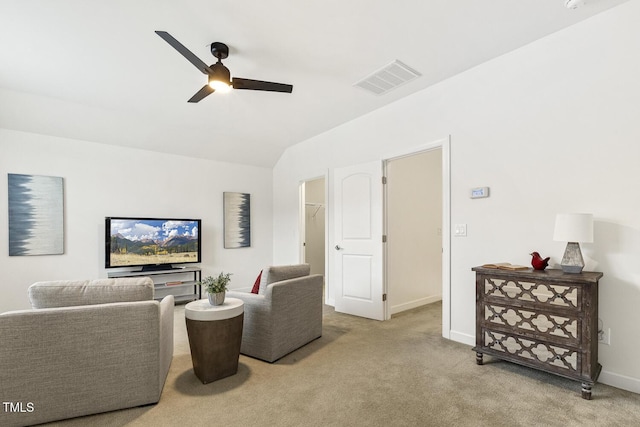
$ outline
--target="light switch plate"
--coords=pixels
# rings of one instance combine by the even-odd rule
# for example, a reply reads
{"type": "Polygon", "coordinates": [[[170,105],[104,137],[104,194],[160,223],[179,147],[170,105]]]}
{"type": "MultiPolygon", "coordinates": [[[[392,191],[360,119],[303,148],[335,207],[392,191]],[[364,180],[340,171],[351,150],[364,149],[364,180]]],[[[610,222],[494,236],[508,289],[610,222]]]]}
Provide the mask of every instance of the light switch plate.
{"type": "Polygon", "coordinates": [[[456,224],[454,227],[454,236],[459,237],[466,237],[467,235],[467,224],[456,224]]]}

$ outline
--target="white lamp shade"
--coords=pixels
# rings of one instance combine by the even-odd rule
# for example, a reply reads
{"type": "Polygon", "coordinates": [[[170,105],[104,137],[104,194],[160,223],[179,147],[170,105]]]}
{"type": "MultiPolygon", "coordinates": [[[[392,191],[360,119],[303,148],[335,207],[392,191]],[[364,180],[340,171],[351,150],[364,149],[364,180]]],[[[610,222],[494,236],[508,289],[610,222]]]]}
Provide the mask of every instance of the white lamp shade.
{"type": "Polygon", "coordinates": [[[589,243],[593,242],[593,214],[577,213],[564,213],[556,215],[555,227],[553,239],[556,241],[575,242],[582,242],[589,243]]]}

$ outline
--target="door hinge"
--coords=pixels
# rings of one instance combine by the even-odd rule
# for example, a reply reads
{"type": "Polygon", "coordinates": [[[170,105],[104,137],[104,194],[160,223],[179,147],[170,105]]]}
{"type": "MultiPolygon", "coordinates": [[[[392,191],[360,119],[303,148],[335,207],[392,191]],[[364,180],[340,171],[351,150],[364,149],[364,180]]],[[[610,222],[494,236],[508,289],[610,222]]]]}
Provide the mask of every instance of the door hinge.
{"type": "Polygon", "coordinates": [[[385,293],[383,294],[382,295],[382,300],[383,302],[387,300],[387,294],[385,293]]]}
{"type": "Polygon", "coordinates": [[[385,243],[387,242],[387,235],[382,235],[382,242],[385,243]]]}
{"type": "Polygon", "coordinates": [[[385,184],[387,184],[387,178],[386,176],[382,176],[382,182],[383,186],[385,184]]]}

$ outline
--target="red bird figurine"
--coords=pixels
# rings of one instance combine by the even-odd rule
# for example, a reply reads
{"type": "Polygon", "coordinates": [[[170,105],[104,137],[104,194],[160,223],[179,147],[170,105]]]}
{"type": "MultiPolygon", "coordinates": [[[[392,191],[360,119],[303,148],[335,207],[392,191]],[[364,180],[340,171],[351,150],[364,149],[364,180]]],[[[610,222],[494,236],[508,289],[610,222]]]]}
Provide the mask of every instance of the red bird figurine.
{"type": "Polygon", "coordinates": [[[534,251],[530,254],[532,258],[531,264],[535,270],[543,270],[548,266],[548,262],[550,258],[551,257],[542,258],[539,253],[534,251]]]}

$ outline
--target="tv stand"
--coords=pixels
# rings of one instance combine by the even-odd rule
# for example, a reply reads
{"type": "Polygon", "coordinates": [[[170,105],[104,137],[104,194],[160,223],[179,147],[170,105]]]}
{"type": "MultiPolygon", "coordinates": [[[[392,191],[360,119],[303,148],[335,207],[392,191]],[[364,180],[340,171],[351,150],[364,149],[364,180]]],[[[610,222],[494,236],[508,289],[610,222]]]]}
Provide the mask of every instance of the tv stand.
{"type": "Polygon", "coordinates": [[[174,267],[173,265],[169,264],[160,264],[156,265],[147,265],[142,267],[140,271],[143,272],[161,272],[175,270],[184,270],[184,267],[174,267]]]}
{"type": "Polygon", "coordinates": [[[165,296],[169,294],[173,294],[176,302],[188,302],[202,298],[202,289],[199,283],[201,280],[201,271],[200,267],[187,267],[181,268],[168,265],[163,265],[164,269],[159,269],[130,271],[108,272],[108,278],[137,277],[150,277],[154,282],[155,299],[160,300],[165,296]],[[180,291],[183,293],[174,293],[174,291],[180,291]]]}

